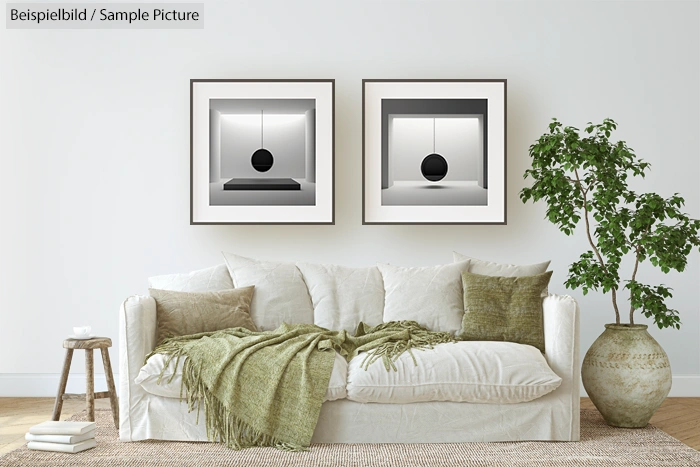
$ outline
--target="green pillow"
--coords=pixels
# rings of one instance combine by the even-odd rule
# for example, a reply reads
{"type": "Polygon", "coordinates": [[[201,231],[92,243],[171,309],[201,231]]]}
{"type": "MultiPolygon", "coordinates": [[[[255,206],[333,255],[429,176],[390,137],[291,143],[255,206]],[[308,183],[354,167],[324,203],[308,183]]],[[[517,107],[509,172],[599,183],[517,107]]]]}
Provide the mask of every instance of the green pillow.
{"type": "Polygon", "coordinates": [[[157,341],[160,342],[167,337],[179,336],[220,330],[235,327],[242,327],[254,331],[258,331],[250,316],[250,307],[254,290],[254,286],[207,292],[183,292],[149,288],[149,294],[156,300],[157,341]]]}
{"type": "Polygon", "coordinates": [[[457,337],[462,340],[487,341],[508,341],[534,346],[544,353],[544,329],[541,291],[548,286],[552,271],[537,275],[517,277],[486,276],[467,272],[462,273],[465,313],[463,317],[461,330],[457,337]]]}

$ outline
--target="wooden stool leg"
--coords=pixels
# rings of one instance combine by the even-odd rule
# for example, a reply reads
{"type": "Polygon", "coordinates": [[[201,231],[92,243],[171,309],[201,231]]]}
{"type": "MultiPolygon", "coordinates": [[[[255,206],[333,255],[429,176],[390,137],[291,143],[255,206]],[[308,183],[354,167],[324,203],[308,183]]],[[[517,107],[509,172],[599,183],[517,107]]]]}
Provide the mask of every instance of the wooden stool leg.
{"type": "Polygon", "coordinates": [[[101,348],[101,352],[106,379],[108,387],[109,396],[115,428],[119,429],[119,409],[111,365],[108,350],[108,348],[101,348]]]}
{"type": "Polygon", "coordinates": [[[67,382],[68,377],[72,360],[73,349],[67,349],[60,381],[51,420],[56,421],[60,420],[60,415],[62,410],[63,400],[63,396],[65,393],[67,382]]]}
{"type": "Polygon", "coordinates": [[[88,421],[95,421],[94,407],[95,403],[94,390],[94,374],[93,349],[85,349],[86,381],[86,400],[88,421]]]}

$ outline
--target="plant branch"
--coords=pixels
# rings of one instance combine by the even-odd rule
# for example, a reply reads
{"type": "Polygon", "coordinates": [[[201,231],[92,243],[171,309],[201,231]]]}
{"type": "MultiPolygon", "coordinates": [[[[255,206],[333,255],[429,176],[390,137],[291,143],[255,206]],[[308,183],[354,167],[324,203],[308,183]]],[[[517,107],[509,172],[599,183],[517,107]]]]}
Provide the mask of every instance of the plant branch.
{"type": "MultiPolygon", "coordinates": [[[[586,232],[588,240],[597,258],[605,272],[608,273],[607,267],[601,255],[599,250],[592,239],[590,227],[589,213],[588,209],[587,192],[583,189],[577,169],[573,169],[576,176],[576,180],[583,196],[583,203],[584,217],[586,228],[586,232]]],[[[617,303],[616,287],[611,288],[612,301],[616,318],[616,324],[620,324],[620,315],[617,303]]]]}
{"type": "Polygon", "coordinates": [[[577,186],[581,192],[584,196],[584,198],[589,191],[592,185],[592,183],[587,186],[586,187],[586,188],[583,187],[583,183],[578,178],[578,174],[576,179],[574,179],[570,177],[565,177],[566,180],[577,186]]]}
{"type": "MultiPolygon", "coordinates": [[[[640,254],[640,246],[638,243],[635,250],[635,264],[631,280],[633,281],[635,280],[638,269],[640,254]]],[[[633,317],[635,309],[630,299],[630,305],[629,320],[631,325],[635,324],[634,323],[634,317],[633,317]]]]}

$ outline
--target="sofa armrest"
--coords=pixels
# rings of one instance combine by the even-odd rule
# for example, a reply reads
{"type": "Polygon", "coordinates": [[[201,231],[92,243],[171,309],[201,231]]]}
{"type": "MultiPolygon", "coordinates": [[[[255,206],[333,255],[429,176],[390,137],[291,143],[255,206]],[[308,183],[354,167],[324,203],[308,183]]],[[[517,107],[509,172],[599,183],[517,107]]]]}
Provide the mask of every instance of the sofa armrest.
{"type": "Polygon", "coordinates": [[[580,380],[579,317],[580,311],[576,300],[567,295],[559,295],[549,294],[543,301],[545,340],[545,356],[548,363],[554,372],[562,378],[562,383],[556,391],[568,399],[566,403],[571,405],[572,417],[576,420],[572,425],[574,431],[571,439],[578,439],[579,420],[580,414],[580,380]]]}
{"type": "Polygon", "coordinates": [[[579,379],[579,308],[577,303],[571,296],[549,294],[543,301],[545,344],[545,355],[550,366],[554,372],[571,384],[579,382],[572,379],[579,379]]]}
{"type": "Polygon", "coordinates": [[[154,349],[156,342],[156,304],[154,298],[147,296],[133,296],[128,298],[122,303],[119,313],[119,337],[120,353],[119,357],[120,417],[120,440],[130,441],[132,420],[131,409],[148,394],[139,385],[133,382],[144,363],[145,356],[154,349]]]}

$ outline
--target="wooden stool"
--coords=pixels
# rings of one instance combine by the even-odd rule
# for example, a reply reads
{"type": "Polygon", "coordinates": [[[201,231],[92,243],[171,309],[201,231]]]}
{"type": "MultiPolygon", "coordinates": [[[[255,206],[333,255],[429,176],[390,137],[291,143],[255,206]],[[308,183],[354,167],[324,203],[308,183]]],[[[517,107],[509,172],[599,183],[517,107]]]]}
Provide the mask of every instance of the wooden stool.
{"type": "Polygon", "coordinates": [[[119,430],[119,410],[108,350],[112,345],[111,339],[104,337],[96,337],[88,339],[65,339],[62,346],[67,349],[61,377],[52,417],[53,422],[59,420],[64,400],[85,398],[89,421],[95,421],[95,412],[94,403],[95,399],[109,397],[115,426],[119,430]],[[66,394],[65,392],[74,349],[85,349],[86,385],[86,394],[66,394]],[[108,392],[94,392],[94,375],[93,350],[98,348],[101,350],[103,365],[108,388],[108,392]]]}

